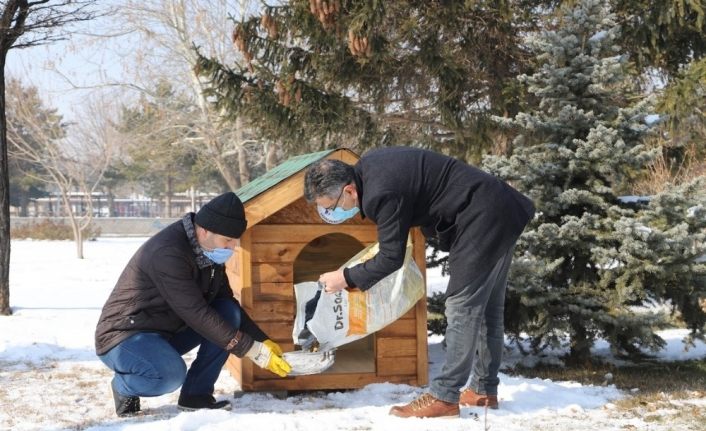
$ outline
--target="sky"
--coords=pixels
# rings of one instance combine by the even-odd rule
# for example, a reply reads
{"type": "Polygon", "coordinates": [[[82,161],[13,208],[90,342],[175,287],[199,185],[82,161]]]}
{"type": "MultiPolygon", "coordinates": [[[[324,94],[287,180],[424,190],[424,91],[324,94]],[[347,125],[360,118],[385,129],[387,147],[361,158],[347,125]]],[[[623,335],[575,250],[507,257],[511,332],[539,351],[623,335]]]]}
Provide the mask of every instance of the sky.
{"type": "MultiPolygon", "coordinates": [[[[141,400],[146,414],[131,418],[115,418],[108,385],[111,373],[93,354],[93,333],[101,308],[125,264],[146,238],[101,238],[85,243],[85,260],[75,259],[75,244],[70,241],[12,241],[10,277],[12,316],[0,316],[0,430],[59,430],[63,429],[118,430],[201,430],[205,431],[268,430],[483,430],[486,425],[492,430],[564,429],[579,430],[667,430],[658,422],[625,414],[615,407],[616,401],[628,395],[611,385],[588,386],[577,383],[515,377],[501,373],[500,408],[485,415],[482,409],[463,408],[459,419],[401,419],[387,415],[391,406],[409,402],[423,392],[423,388],[387,383],[369,385],[360,390],[340,392],[308,392],[280,399],[265,393],[240,393],[239,384],[224,370],[216,385],[216,399],[229,399],[234,404],[231,411],[180,412],[174,407],[179,392],[141,400]]],[[[661,332],[668,344],[657,356],[669,360],[699,358],[706,356],[706,344],[700,343],[685,353],[681,339],[687,332],[676,329],[661,332]]],[[[430,378],[437,374],[444,359],[440,336],[429,336],[430,378]]],[[[537,358],[523,357],[515,348],[507,348],[504,366],[533,363],[537,358]]],[[[446,279],[434,268],[429,274],[428,287],[430,291],[443,289],[446,279]]],[[[706,408],[706,398],[695,394],[693,399],[678,401],[701,409],[706,408]]],[[[606,342],[598,341],[593,353],[607,358],[610,353],[606,342]]],[[[554,351],[544,360],[555,358],[566,352],[554,351]]],[[[650,413],[668,416],[675,413],[665,410],[650,413]]],[[[193,352],[186,356],[187,362],[193,359],[193,352]]]]}
{"type": "MultiPolygon", "coordinates": [[[[159,66],[167,69],[156,72],[163,75],[175,72],[176,65],[170,63],[175,58],[171,53],[157,50],[157,38],[146,39],[144,35],[132,31],[125,15],[109,14],[90,21],[82,22],[66,27],[68,39],[24,49],[11,49],[7,56],[6,76],[20,78],[23,83],[37,86],[46,103],[54,107],[69,121],[79,121],[88,98],[97,97],[102,94],[107,94],[109,99],[136,97],[139,93],[136,88],[153,85],[155,78],[149,74],[150,67],[141,62],[151,59],[159,66]]],[[[226,31],[211,32],[208,37],[225,40],[229,47],[232,22],[229,16],[236,15],[242,0],[219,0],[218,4],[225,2],[225,7],[219,7],[211,0],[193,0],[185,2],[191,15],[195,9],[208,7],[225,22],[226,31]]],[[[126,5],[127,0],[101,0],[96,3],[101,11],[112,7],[121,12],[130,11],[126,5]]],[[[165,31],[153,20],[147,20],[150,30],[156,33],[165,31]]],[[[133,3],[157,8],[162,2],[133,3]]],[[[262,4],[255,0],[246,0],[253,9],[262,4]]],[[[199,45],[206,43],[199,34],[195,43],[199,45]]],[[[174,81],[180,79],[178,73],[169,75],[174,81]]]]}
{"type": "MultiPolygon", "coordinates": [[[[83,22],[78,26],[68,27],[71,31],[64,40],[22,49],[11,49],[8,54],[6,66],[6,76],[18,78],[26,85],[33,85],[39,88],[45,102],[54,107],[68,120],[80,119],[80,111],[76,109],[84,104],[86,98],[103,91],[111,91],[104,85],[125,82],[124,61],[131,53],[131,43],[136,43],[135,35],[96,38],[95,35],[117,35],[121,31],[114,18],[100,17],[93,21],[83,22]]],[[[101,7],[119,2],[114,0],[98,2],[101,7]]]]}

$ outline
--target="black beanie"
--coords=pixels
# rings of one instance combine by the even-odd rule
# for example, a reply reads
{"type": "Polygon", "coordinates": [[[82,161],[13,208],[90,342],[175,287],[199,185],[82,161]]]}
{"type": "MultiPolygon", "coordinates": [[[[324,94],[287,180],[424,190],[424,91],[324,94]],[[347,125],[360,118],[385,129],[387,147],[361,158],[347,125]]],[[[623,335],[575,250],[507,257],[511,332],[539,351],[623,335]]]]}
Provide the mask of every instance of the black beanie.
{"type": "Polygon", "coordinates": [[[235,193],[228,192],[216,197],[207,203],[196,213],[194,221],[196,224],[212,232],[231,238],[240,238],[246,229],[247,225],[244,208],[242,203],[235,193]]]}

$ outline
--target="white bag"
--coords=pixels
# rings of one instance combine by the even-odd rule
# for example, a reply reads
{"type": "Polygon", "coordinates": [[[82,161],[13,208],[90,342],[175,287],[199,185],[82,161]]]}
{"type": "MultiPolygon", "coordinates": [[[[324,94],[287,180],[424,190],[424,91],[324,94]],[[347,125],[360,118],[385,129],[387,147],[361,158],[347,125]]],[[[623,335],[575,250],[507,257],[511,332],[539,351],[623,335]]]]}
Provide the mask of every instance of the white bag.
{"type": "MultiPolygon", "coordinates": [[[[379,330],[395,321],[410,310],[425,294],[425,283],[420,270],[412,258],[412,243],[408,239],[403,266],[399,269],[381,280],[366,291],[353,290],[349,291],[345,289],[334,294],[322,292],[313,316],[309,321],[305,323],[305,304],[315,296],[319,288],[318,282],[302,282],[294,286],[297,305],[297,311],[293,331],[294,344],[301,345],[299,336],[306,327],[318,341],[320,350],[329,350],[359,339],[379,330]]],[[[343,267],[351,267],[368,260],[379,252],[379,244],[375,243],[367,247],[348,261],[343,267]]]]}

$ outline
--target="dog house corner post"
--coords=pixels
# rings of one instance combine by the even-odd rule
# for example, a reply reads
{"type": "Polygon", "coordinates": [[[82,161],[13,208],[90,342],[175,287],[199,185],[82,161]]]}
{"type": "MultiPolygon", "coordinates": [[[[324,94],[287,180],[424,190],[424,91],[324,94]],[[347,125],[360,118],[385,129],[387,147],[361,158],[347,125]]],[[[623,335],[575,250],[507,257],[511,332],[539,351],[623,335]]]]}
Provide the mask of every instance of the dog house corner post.
{"type": "MultiPolygon", "coordinates": [[[[243,307],[251,308],[253,304],[252,285],[251,244],[251,239],[252,229],[247,229],[240,239],[240,246],[236,248],[234,254],[226,263],[226,274],[234,296],[243,307]]],[[[252,367],[249,361],[244,361],[230,354],[226,366],[233,378],[240,382],[242,388],[247,389],[252,382],[252,367]]]]}
{"type": "MultiPolygon", "coordinates": [[[[415,312],[417,329],[416,328],[417,342],[417,384],[421,386],[428,384],[428,351],[427,328],[427,304],[426,295],[418,301],[415,312]]],[[[422,274],[426,292],[426,240],[419,228],[413,229],[413,256],[422,274]]]]}

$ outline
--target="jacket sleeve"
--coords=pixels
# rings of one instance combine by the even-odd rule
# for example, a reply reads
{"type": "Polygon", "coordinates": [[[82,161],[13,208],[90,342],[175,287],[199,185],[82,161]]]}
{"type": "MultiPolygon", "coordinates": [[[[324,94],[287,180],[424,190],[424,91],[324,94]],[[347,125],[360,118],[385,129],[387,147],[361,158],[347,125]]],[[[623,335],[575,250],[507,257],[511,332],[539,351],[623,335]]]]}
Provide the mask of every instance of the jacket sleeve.
{"type": "Polygon", "coordinates": [[[241,306],[241,319],[240,330],[246,333],[251,336],[254,340],[262,342],[270,338],[267,334],[264,333],[261,329],[250,317],[245,310],[241,306]]]}
{"type": "Polygon", "coordinates": [[[369,260],[353,267],[344,269],[344,276],[349,287],[357,287],[362,290],[366,290],[385,277],[400,268],[404,262],[407,240],[411,224],[412,211],[406,208],[404,197],[390,192],[381,194],[369,203],[366,207],[366,214],[376,221],[379,246],[380,250],[376,256],[369,260]]]}
{"type": "Polygon", "coordinates": [[[155,251],[155,255],[152,261],[153,281],[162,296],[174,312],[191,328],[206,339],[223,348],[230,351],[237,347],[242,350],[253,344],[250,337],[233,327],[221,317],[219,313],[209,306],[196,280],[193,265],[180,250],[167,247],[155,251]]]}
{"type": "Polygon", "coordinates": [[[225,273],[225,269],[223,267],[222,283],[217,298],[222,299],[230,299],[237,303],[240,308],[241,315],[240,326],[240,330],[251,336],[254,340],[262,342],[269,338],[250,317],[237,300],[234,295],[228,279],[225,273]]]}

